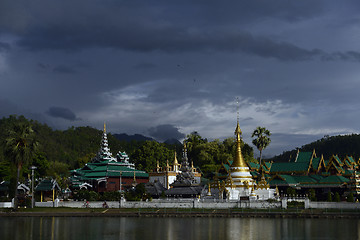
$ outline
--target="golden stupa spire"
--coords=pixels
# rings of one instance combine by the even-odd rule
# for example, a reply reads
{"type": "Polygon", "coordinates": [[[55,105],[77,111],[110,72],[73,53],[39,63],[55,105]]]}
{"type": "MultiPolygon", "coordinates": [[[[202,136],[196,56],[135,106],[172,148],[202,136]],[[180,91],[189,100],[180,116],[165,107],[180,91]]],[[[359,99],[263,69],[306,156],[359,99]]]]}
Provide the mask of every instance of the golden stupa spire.
{"type": "Polygon", "coordinates": [[[231,166],[232,167],[247,167],[247,166],[242,155],[241,148],[241,135],[242,133],[240,128],[239,121],[237,121],[237,126],[235,130],[236,140],[236,153],[235,158],[231,166]]]}
{"type": "Polygon", "coordinates": [[[104,130],[103,130],[105,134],[106,132],[106,123],[104,121],[104,130]]]}
{"type": "Polygon", "coordinates": [[[208,185],[208,191],[207,196],[211,196],[211,191],[210,182],[208,185]]]}
{"type": "Polygon", "coordinates": [[[158,159],[156,163],[157,164],[156,169],[157,172],[161,171],[160,170],[159,161],[158,159]]]}
{"type": "Polygon", "coordinates": [[[174,165],[178,165],[178,163],[176,151],[175,150],[174,159],[174,165]]]}

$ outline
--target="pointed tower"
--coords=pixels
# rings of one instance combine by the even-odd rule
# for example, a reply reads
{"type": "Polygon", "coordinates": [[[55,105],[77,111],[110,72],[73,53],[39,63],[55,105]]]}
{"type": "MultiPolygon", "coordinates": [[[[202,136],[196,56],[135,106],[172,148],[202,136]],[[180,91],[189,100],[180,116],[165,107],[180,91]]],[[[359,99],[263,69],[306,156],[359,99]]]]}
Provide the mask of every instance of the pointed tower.
{"type": "Polygon", "coordinates": [[[178,163],[176,151],[175,152],[174,156],[173,171],[175,172],[179,172],[180,166],[180,164],[178,163]]]}
{"type": "Polygon", "coordinates": [[[160,172],[159,160],[157,160],[156,163],[156,172],[160,172]]]}
{"type": "Polygon", "coordinates": [[[100,148],[100,149],[97,154],[93,161],[95,162],[112,161],[116,161],[116,160],[112,155],[112,154],[108,145],[108,142],[106,130],[106,125],[104,122],[104,127],[102,137],[100,148]]]}
{"type": "Polygon", "coordinates": [[[236,153],[235,158],[230,168],[230,174],[233,181],[236,186],[241,186],[242,188],[247,181],[248,185],[252,184],[254,180],[253,181],[252,176],[249,168],[244,160],[241,149],[241,132],[242,134],[239,124],[239,122],[237,122],[237,126],[235,131],[236,141],[236,153]]]}
{"type": "Polygon", "coordinates": [[[170,184],[174,187],[184,186],[188,186],[197,185],[196,182],[191,166],[189,164],[187,156],[187,153],[186,144],[184,140],[183,149],[183,154],[180,171],[182,171],[176,175],[176,179],[174,183],[172,184],[170,184]]]}
{"type": "Polygon", "coordinates": [[[241,197],[249,197],[251,193],[251,187],[255,185],[255,183],[250,172],[250,170],[243,158],[241,150],[241,134],[242,134],[238,119],[237,124],[235,131],[236,141],[236,153],[235,158],[231,166],[230,165],[230,170],[229,175],[226,181],[225,187],[227,191],[228,196],[227,197],[232,200],[237,200],[241,197]]]}

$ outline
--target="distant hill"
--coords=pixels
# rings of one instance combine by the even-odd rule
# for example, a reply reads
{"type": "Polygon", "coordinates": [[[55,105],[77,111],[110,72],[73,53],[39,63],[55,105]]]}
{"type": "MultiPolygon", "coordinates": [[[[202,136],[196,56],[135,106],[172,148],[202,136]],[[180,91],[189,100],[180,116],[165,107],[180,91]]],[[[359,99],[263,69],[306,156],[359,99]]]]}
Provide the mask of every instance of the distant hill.
{"type": "Polygon", "coordinates": [[[137,141],[156,141],[153,138],[147,137],[140,134],[129,135],[125,133],[121,133],[123,134],[112,134],[115,138],[121,141],[123,141],[130,142],[134,140],[137,141]]]}
{"type": "Polygon", "coordinates": [[[165,141],[164,142],[165,144],[174,145],[182,145],[182,144],[179,140],[172,138],[173,139],[168,139],[165,141]]]}
{"type": "MultiPolygon", "coordinates": [[[[350,135],[342,135],[327,137],[321,139],[311,143],[305,145],[298,149],[301,151],[312,151],[315,149],[317,156],[323,155],[325,160],[329,159],[333,155],[338,155],[341,159],[347,156],[353,156],[356,161],[360,158],[360,134],[352,134],[350,135]]],[[[297,149],[285,152],[268,160],[276,162],[286,162],[290,159],[294,159],[296,155],[297,149]]]]}

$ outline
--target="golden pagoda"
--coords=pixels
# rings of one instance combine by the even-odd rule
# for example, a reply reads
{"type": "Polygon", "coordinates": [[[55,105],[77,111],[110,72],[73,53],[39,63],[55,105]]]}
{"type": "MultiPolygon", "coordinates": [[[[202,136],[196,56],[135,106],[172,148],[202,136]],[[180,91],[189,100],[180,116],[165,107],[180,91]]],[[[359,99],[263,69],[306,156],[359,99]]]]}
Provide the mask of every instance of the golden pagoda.
{"type": "Polygon", "coordinates": [[[236,200],[242,197],[249,197],[251,193],[251,187],[256,184],[250,172],[250,170],[243,158],[241,150],[241,134],[242,134],[238,119],[237,124],[235,131],[236,141],[236,153],[235,158],[230,168],[229,176],[226,180],[225,187],[226,194],[228,198],[232,200],[236,200]]]}

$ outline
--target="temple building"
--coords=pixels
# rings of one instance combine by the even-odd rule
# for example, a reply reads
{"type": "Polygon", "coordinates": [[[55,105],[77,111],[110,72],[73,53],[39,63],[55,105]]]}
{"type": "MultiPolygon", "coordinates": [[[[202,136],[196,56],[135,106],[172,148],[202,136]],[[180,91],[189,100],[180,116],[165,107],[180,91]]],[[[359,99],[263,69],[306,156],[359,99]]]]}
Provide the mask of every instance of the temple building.
{"type": "MultiPolygon", "coordinates": [[[[323,156],[318,157],[314,149],[312,152],[302,152],[298,151],[295,157],[287,162],[264,162],[261,166],[257,163],[250,162],[248,165],[252,176],[257,182],[257,188],[265,187],[269,186],[276,189],[280,195],[285,196],[291,193],[302,196],[309,195],[310,190],[314,192],[318,200],[327,200],[327,196],[328,192],[337,193],[344,198],[351,192],[355,195],[360,195],[360,176],[358,172],[359,166],[359,160],[357,163],[351,156],[347,156],[342,160],[336,155],[332,155],[328,160],[324,160],[323,156]],[[293,192],[288,190],[293,188],[293,192]]],[[[231,174],[232,161],[228,161],[227,163],[223,163],[217,172],[215,183],[222,185],[226,182],[227,176],[231,174]]]]}
{"type": "Polygon", "coordinates": [[[360,178],[357,171],[359,167],[359,162],[357,162],[350,156],[346,156],[342,161],[337,155],[333,155],[326,161],[323,156],[317,157],[315,150],[311,152],[302,152],[298,151],[294,159],[290,159],[289,162],[281,163],[269,162],[266,166],[266,173],[268,177],[270,186],[276,186],[279,188],[280,192],[286,194],[289,188],[292,188],[296,190],[297,194],[307,194],[311,188],[321,200],[326,200],[326,196],[328,192],[338,192],[340,196],[345,197],[350,193],[359,194],[360,186],[360,178]]]}
{"type": "Polygon", "coordinates": [[[204,186],[201,186],[200,182],[201,174],[194,171],[193,165],[190,166],[187,155],[187,151],[185,141],[184,142],[183,155],[179,171],[176,175],[176,178],[174,182],[170,184],[170,188],[165,191],[165,196],[173,198],[200,198],[201,194],[203,190],[204,186]],[[195,172],[198,176],[198,180],[195,176],[195,172]]]}
{"type": "MultiPolygon", "coordinates": [[[[152,183],[158,182],[162,184],[166,189],[169,189],[174,182],[176,181],[177,175],[178,175],[182,172],[183,164],[179,164],[177,159],[176,152],[175,152],[173,165],[170,166],[167,160],[166,165],[166,166],[162,168],[159,166],[159,162],[157,162],[157,166],[155,170],[154,171],[149,173],[149,182],[152,183]]],[[[194,162],[191,162],[191,166],[189,166],[194,177],[195,182],[196,184],[200,184],[201,180],[201,173],[197,172],[196,168],[194,168],[193,163],[194,162]]],[[[187,160],[186,164],[187,163],[189,165],[187,160]]]]}
{"type": "Polygon", "coordinates": [[[261,173],[257,179],[251,173],[250,169],[248,165],[245,161],[242,154],[241,149],[241,134],[242,134],[238,119],[237,124],[235,131],[236,141],[236,153],[234,161],[227,165],[223,164],[219,170],[213,182],[209,185],[208,195],[217,198],[232,200],[265,200],[275,198],[275,189],[271,189],[263,173],[261,173]]]}
{"type": "Polygon", "coordinates": [[[70,180],[72,189],[80,189],[81,187],[99,192],[118,191],[122,191],[127,188],[133,187],[140,183],[144,183],[148,182],[149,176],[146,172],[135,169],[135,165],[129,162],[129,156],[124,152],[119,152],[114,158],[108,145],[106,126],[104,123],[104,129],[101,142],[100,149],[94,159],[83,167],[78,169],[72,170],[70,180]]]}

